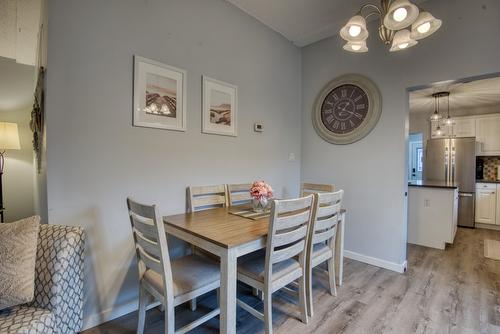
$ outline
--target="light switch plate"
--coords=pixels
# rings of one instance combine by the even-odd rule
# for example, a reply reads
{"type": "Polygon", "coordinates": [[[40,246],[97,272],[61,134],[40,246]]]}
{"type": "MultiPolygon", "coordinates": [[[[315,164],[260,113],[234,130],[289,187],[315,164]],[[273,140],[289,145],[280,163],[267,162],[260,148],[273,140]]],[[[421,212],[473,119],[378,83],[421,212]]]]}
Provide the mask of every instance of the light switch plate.
{"type": "Polygon", "coordinates": [[[263,124],[259,122],[255,122],[257,123],[254,123],[254,131],[257,132],[263,132],[263,124]]]}
{"type": "Polygon", "coordinates": [[[295,153],[289,153],[288,158],[289,161],[295,161],[296,159],[295,153]]]}

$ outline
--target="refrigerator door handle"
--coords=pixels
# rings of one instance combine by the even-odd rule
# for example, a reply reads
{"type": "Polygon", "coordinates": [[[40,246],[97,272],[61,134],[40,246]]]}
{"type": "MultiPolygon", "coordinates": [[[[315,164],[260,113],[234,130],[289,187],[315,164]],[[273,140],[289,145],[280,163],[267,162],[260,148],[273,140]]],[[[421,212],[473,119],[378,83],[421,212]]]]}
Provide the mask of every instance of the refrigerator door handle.
{"type": "Polygon", "coordinates": [[[445,154],[444,159],[445,165],[444,163],[445,175],[445,181],[448,182],[449,182],[449,155],[448,146],[446,146],[445,149],[445,154]]]}
{"type": "Polygon", "coordinates": [[[459,193],[459,197],[473,197],[473,194],[469,193],[459,193]]]}

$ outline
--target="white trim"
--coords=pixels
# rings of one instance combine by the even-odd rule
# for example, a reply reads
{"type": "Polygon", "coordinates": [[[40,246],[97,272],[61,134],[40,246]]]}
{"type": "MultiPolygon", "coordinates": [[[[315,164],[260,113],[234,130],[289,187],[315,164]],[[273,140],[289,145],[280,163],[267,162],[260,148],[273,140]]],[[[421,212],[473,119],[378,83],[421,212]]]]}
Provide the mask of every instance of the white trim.
{"type": "Polygon", "coordinates": [[[475,225],[476,228],[492,230],[500,230],[500,225],[491,224],[487,224],[481,223],[476,222],[475,225]]]}
{"type": "Polygon", "coordinates": [[[404,273],[407,267],[407,263],[406,259],[403,263],[397,264],[399,263],[392,262],[377,258],[365,255],[348,250],[344,250],[344,257],[372,265],[393,271],[400,273],[404,273]]]}
{"type": "MultiPolygon", "coordinates": [[[[82,331],[92,328],[109,321],[113,320],[130,313],[138,310],[138,299],[128,303],[120,306],[114,306],[103,311],[98,313],[92,314],[84,318],[82,331]]],[[[147,311],[160,305],[158,301],[147,306],[147,311]]]]}

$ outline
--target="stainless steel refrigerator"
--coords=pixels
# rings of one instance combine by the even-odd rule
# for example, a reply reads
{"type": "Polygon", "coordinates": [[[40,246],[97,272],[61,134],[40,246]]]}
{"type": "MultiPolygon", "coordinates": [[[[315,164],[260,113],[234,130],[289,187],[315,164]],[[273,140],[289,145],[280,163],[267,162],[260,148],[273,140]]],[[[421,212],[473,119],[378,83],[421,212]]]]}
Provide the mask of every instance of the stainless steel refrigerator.
{"type": "Polygon", "coordinates": [[[466,227],[474,227],[475,221],[475,179],[476,159],[475,155],[476,141],[473,136],[468,138],[432,139],[427,141],[424,166],[424,180],[431,181],[440,181],[457,184],[459,188],[458,219],[458,225],[466,227]]]}

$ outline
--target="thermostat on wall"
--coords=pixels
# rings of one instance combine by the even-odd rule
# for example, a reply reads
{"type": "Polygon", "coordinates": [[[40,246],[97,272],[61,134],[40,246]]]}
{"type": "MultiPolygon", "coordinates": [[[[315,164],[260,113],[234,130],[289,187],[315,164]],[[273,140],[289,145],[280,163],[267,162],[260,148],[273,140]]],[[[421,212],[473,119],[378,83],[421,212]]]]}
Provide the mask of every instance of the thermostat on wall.
{"type": "Polygon", "coordinates": [[[254,131],[257,132],[263,132],[263,127],[262,123],[257,122],[255,123],[254,124],[254,131]]]}

